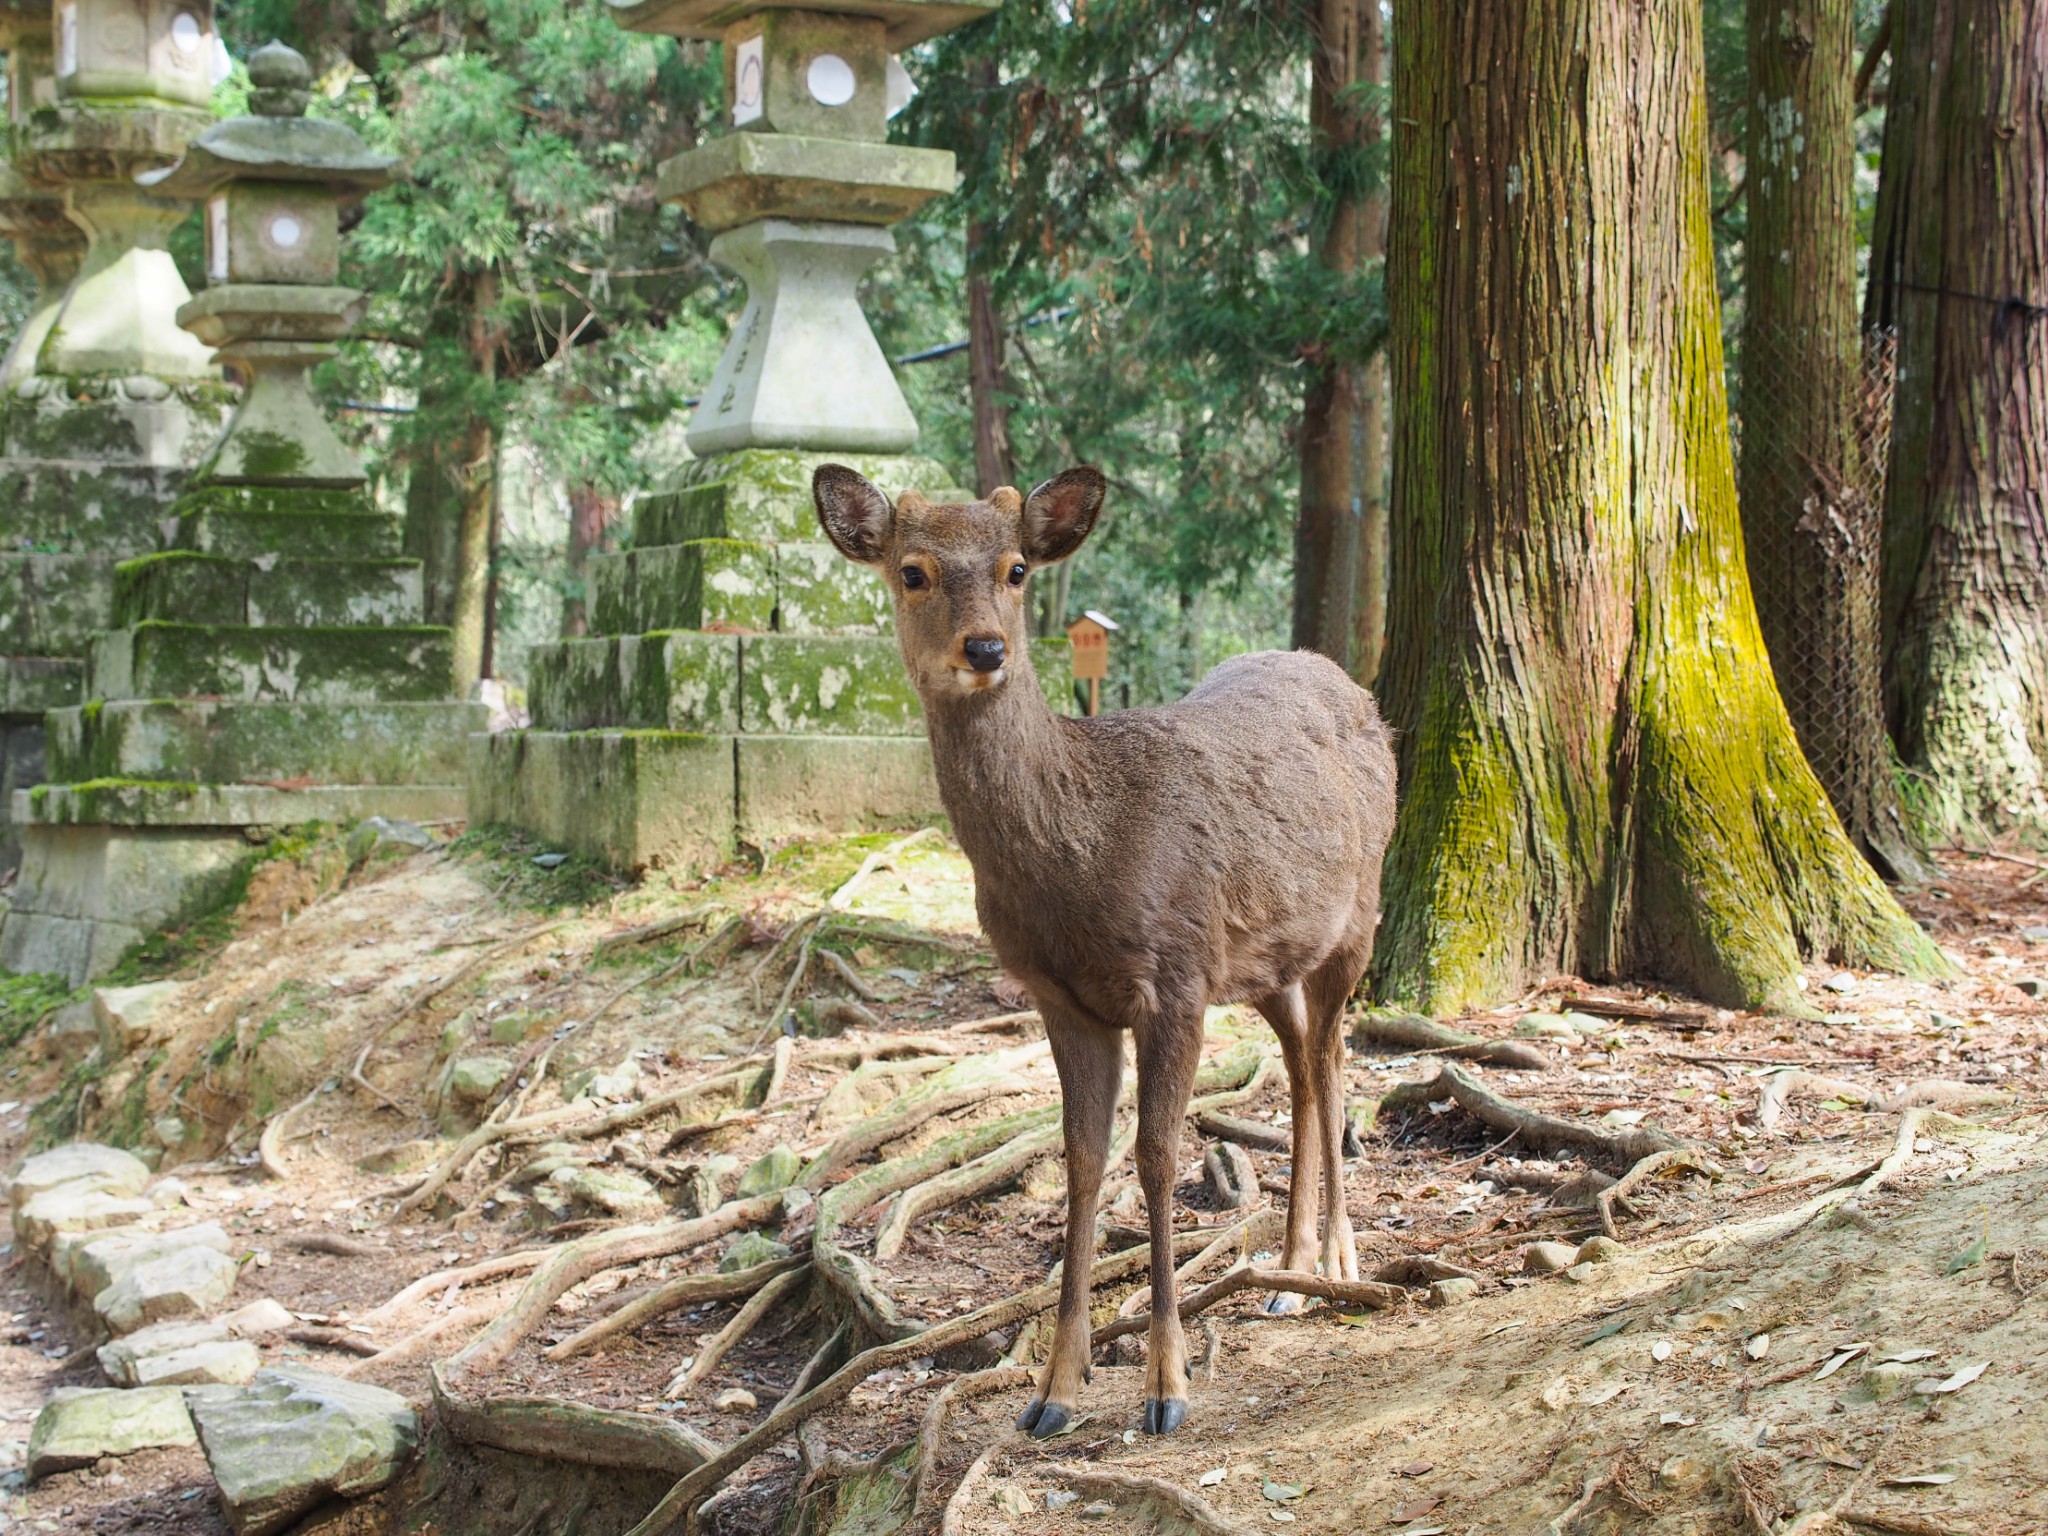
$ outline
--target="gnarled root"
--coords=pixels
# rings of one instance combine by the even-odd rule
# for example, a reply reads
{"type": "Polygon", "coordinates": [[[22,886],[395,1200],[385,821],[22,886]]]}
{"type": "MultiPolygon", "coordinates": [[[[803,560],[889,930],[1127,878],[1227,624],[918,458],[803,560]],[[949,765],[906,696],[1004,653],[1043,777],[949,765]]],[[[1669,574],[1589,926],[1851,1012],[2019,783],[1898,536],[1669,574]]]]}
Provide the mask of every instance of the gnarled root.
{"type": "Polygon", "coordinates": [[[726,1356],[773,1308],[784,1296],[808,1279],[808,1265],[776,1276],[763,1285],[746,1301],[729,1322],[704,1343],[696,1359],[671,1385],[670,1396],[693,1387],[714,1371],[726,1356]]]}
{"type": "Polygon", "coordinates": [[[776,1277],[803,1266],[808,1261],[796,1255],[727,1274],[686,1274],[669,1280],[652,1291],[628,1301],[603,1318],[542,1352],[551,1361],[565,1360],[586,1352],[605,1340],[632,1331],[657,1318],[695,1303],[749,1296],[776,1277]]]}
{"type": "Polygon", "coordinates": [[[1428,1104],[1449,1098],[1483,1123],[1502,1133],[1517,1131],[1529,1146],[1570,1149],[1626,1169],[1649,1156],[1678,1147],[1677,1139],[1652,1126],[1606,1132],[1521,1106],[1491,1092],[1459,1067],[1446,1063],[1432,1080],[1398,1084],[1380,1100],[1381,1114],[1422,1111],[1428,1104]]]}
{"type": "Polygon", "coordinates": [[[1539,1049],[1525,1041],[1495,1040],[1451,1028],[1421,1015],[1367,1013],[1359,1018],[1352,1028],[1351,1043],[1356,1050],[1382,1045],[1402,1050],[1422,1050],[1510,1070],[1547,1070],[1551,1064],[1539,1049]]]}
{"type": "Polygon", "coordinates": [[[1723,1177],[1723,1171],[1718,1164],[1690,1148],[1673,1148],[1641,1159],[1617,1182],[1599,1191],[1594,1199],[1604,1235],[1616,1239],[1620,1236],[1613,1213],[1617,1203],[1627,1207],[1627,1197],[1652,1175],[1674,1168],[1688,1168],[1711,1179],[1723,1177]]]}
{"type": "Polygon", "coordinates": [[[457,1392],[438,1364],[430,1372],[431,1393],[438,1418],[457,1441],[578,1464],[683,1476],[718,1453],[719,1446],[687,1427],[656,1416],[596,1408],[562,1398],[506,1396],[472,1399],[457,1392]]]}

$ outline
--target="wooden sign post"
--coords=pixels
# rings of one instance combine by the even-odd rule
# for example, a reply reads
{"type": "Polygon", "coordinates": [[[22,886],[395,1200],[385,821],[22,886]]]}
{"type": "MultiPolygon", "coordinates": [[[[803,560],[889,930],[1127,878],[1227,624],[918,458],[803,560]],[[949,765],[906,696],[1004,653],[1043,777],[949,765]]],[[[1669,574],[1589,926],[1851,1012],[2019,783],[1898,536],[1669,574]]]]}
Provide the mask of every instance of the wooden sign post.
{"type": "Polygon", "coordinates": [[[1067,627],[1071,650],[1072,674],[1076,681],[1088,682],[1087,714],[1092,717],[1100,713],[1100,687],[1108,672],[1108,637],[1120,627],[1106,615],[1094,610],[1089,610],[1067,627]]]}

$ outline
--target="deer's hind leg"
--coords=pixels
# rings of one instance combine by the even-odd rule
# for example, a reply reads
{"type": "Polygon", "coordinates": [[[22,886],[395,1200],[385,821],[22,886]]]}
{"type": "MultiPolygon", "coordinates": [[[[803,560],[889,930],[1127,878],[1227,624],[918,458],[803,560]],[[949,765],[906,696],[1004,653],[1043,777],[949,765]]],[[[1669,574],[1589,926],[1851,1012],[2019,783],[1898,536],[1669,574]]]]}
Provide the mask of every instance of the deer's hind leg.
{"type": "Polygon", "coordinates": [[[1188,1379],[1185,1337],[1179,1314],[1173,1240],[1173,1197],[1182,1132],[1201,1047],[1202,1012],[1198,1001],[1191,1009],[1146,1021],[1136,1031],[1139,1107],[1136,1153],[1137,1169],[1146,1204],[1150,1239],[1151,1291],[1147,1357],[1147,1385],[1142,1428],[1148,1433],[1167,1434],[1184,1423],[1188,1408],[1188,1379]]]}
{"type": "Polygon", "coordinates": [[[1052,1349],[1031,1401],[1016,1425],[1043,1440],[1065,1428],[1077,1411],[1079,1390],[1089,1374],[1090,1348],[1089,1302],[1097,1204],[1112,1135],[1122,1076],[1122,1033],[1077,1010],[1039,1001],[1061,1086],[1067,1189],[1067,1214],[1060,1298],[1052,1349]]]}
{"type": "Polygon", "coordinates": [[[1322,1259],[1325,1276],[1354,1281],[1359,1277],[1355,1241],[1344,1185],[1343,1137],[1345,1106],[1345,1046],[1343,1028],[1345,1007],[1365,966],[1362,957],[1341,954],[1333,957],[1310,976],[1304,989],[1309,1017],[1309,1051],[1317,1086],[1317,1131],[1320,1137],[1322,1185],[1322,1259]]]}
{"type": "MultiPolygon", "coordinates": [[[[1281,1268],[1292,1271],[1313,1272],[1315,1265],[1317,1220],[1321,1196],[1321,1170],[1324,1148],[1320,1094],[1325,1074],[1314,1049],[1315,1039],[1303,987],[1299,983],[1254,1001],[1259,1011],[1272,1024],[1280,1043],[1289,1080],[1292,1121],[1292,1163],[1281,1268]]],[[[1265,1309],[1271,1315],[1289,1315],[1304,1308],[1302,1297],[1289,1293],[1277,1293],[1270,1298],[1265,1309]]]]}

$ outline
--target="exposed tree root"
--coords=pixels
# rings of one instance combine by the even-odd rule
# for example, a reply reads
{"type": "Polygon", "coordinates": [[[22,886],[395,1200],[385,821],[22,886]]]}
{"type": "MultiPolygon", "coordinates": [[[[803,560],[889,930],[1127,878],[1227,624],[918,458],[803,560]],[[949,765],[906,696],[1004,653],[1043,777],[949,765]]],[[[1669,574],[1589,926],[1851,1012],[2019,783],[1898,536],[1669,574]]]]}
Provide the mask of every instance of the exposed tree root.
{"type": "Polygon", "coordinates": [[[1826,1505],[1807,1510],[1785,1529],[1781,1536],[1817,1536],[1842,1522],[1843,1512],[1873,1481],[1890,1445],[1891,1434],[1897,1434],[1895,1425],[1883,1446],[1868,1458],[1867,1463],[1842,1493],[1826,1505]]]}
{"type": "Polygon", "coordinates": [[[292,1342],[364,1357],[371,1357],[380,1353],[379,1347],[372,1339],[345,1329],[308,1326],[284,1330],[284,1337],[292,1342]]]}
{"type": "Polygon", "coordinates": [[[1254,1536],[1253,1528],[1228,1517],[1187,1489],[1160,1478],[1090,1463],[1083,1463],[1070,1467],[1062,1466],[1052,1473],[1078,1492],[1102,1494],[1120,1502],[1144,1505],[1161,1524],[1191,1530],[1197,1536],[1254,1536]]]}
{"type": "Polygon", "coordinates": [[[434,1271],[411,1282],[384,1302],[358,1318],[366,1323],[386,1318],[437,1292],[450,1291],[472,1282],[496,1279],[535,1268],[549,1256],[551,1249],[540,1248],[517,1251],[474,1262],[468,1265],[434,1271]]]}
{"type": "Polygon", "coordinates": [[[301,1252],[353,1258],[382,1256],[390,1250],[385,1248],[353,1239],[337,1233],[311,1232],[285,1235],[280,1242],[282,1246],[301,1252]]]}
{"type": "Polygon", "coordinates": [[[2011,1095],[1974,1085],[1940,1080],[1921,1080],[1906,1084],[1886,1095],[1874,1094],[1868,1084],[1816,1074],[1797,1069],[1771,1074],[1761,1086],[1754,1118],[1759,1129],[1770,1130],[1778,1124],[1789,1101],[1796,1096],[1831,1098],[1882,1113],[1917,1107],[1959,1108],[2009,1104],[2011,1095]]]}
{"type": "MultiPolygon", "coordinates": [[[[1263,1289],[1302,1295],[1375,1310],[1392,1310],[1408,1304],[1409,1294],[1403,1287],[1372,1281],[1347,1281],[1299,1272],[1261,1269],[1242,1264],[1205,1286],[1188,1294],[1177,1309],[1184,1323],[1215,1304],[1246,1289],[1263,1289]]],[[[1150,1313],[1118,1319],[1092,1332],[1091,1344],[1100,1344],[1150,1328],[1150,1313]]]]}
{"type": "Polygon", "coordinates": [[[830,1367],[832,1362],[847,1346],[851,1338],[853,1325],[850,1319],[841,1322],[806,1362],[795,1380],[776,1405],[777,1410],[801,1397],[830,1367]]]}
{"type": "Polygon", "coordinates": [[[552,1252],[533,1274],[515,1300],[486,1329],[446,1362],[450,1376],[458,1379],[502,1364],[566,1291],[605,1270],[696,1248],[738,1228],[762,1225],[780,1210],[782,1196],[772,1194],[731,1202],[705,1217],[601,1232],[563,1244],[552,1252]]]}
{"type": "Polygon", "coordinates": [[[1693,1149],[1678,1147],[1655,1153],[1640,1160],[1618,1181],[1599,1191],[1595,1197],[1595,1205],[1604,1235],[1613,1238],[1620,1237],[1613,1210],[1618,1203],[1627,1209],[1627,1197],[1651,1176],[1672,1168],[1688,1168],[1711,1179],[1718,1179],[1724,1175],[1720,1166],[1693,1149]]]}
{"type": "MultiPolygon", "coordinates": [[[[720,1454],[680,1480],[628,1536],[657,1536],[680,1529],[687,1515],[736,1470],[812,1416],[840,1402],[872,1374],[973,1339],[1056,1307],[1060,1287],[1055,1280],[913,1334],[863,1351],[810,1391],[778,1406],[763,1421],[720,1454]]],[[[1108,1284],[1142,1270],[1150,1260],[1146,1249],[1134,1248],[1097,1262],[1091,1272],[1092,1285],[1108,1284]]]]}
{"type": "Polygon", "coordinates": [[[660,941],[686,929],[697,926],[721,909],[716,903],[695,908],[662,920],[609,936],[599,941],[590,952],[593,961],[615,952],[660,941]]]}
{"type": "Polygon", "coordinates": [[[1488,1090],[1460,1068],[1446,1062],[1433,1080],[1399,1083],[1379,1101],[1382,1114],[1423,1111],[1431,1103],[1450,1098],[1475,1118],[1499,1132],[1518,1131],[1526,1145],[1575,1150],[1623,1168],[1680,1144],[1663,1130],[1647,1126],[1607,1132],[1514,1104],[1488,1090]]]}
{"type": "Polygon", "coordinates": [[[955,1404],[1005,1390],[1030,1386],[1034,1373],[1023,1367],[1001,1366],[959,1377],[935,1396],[922,1419],[918,1440],[918,1458],[911,1477],[913,1503],[909,1528],[921,1528],[930,1503],[947,1417],[955,1404]]]}
{"type": "Polygon", "coordinates": [[[936,835],[937,828],[925,827],[898,839],[882,849],[868,854],[857,869],[828,899],[827,906],[833,912],[845,912],[850,907],[860,888],[872,875],[885,868],[894,869],[896,858],[916,844],[936,835]]]}
{"type": "Polygon", "coordinates": [[[567,1339],[542,1351],[544,1357],[554,1362],[574,1358],[610,1338],[639,1329],[648,1322],[690,1305],[751,1295],[778,1276],[803,1267],[807,1261],[797,1255],[730,1273],[686,1274],[674,1278],[629,1301],[567,1339]]]}
{"type": "Polygon", "coordinates": [[[1549,1522],[1549,1536],[1568,1536],[1581,1517],[1589,1512],[1601,1493],[1616,1482],[1622,1464],[1618,1460],[1603,1471],[1589,1471],[1574,1502],[1549,1522]]]}
{"type": "Polygon", "coordinates": [[[773,1308],[781,1299],[809,1278],[809,1266],[804,1266],[775,1276],[760,1287],[722,1328],[705,1341],[695,1361],[672,1382],[670,1396],[695,1386],[714,1371],[726,1356],[773,1308]]]}
{"type": "Polygon", "coordinates": [[[340,1372],[345,1375],[357,1375],[375,1369],[412,1364],[440,1354],[445,1340],[481,1326],[500,1312],[501,1304],[492,1300],[457,1309],[401,1338],[340,1372]]]}
{"type": "Polygon", "coordinates": [[[1286,1128],[1229,1115],[1213,1109],[1204,1109],[1193,1116],[1198,1129],[1204,1133],[1243,1146],[1250,1146],[1273,1151],[1290,1151],[1292,1144],[1291,1132],[1286,1128]]]}
{"type": "Polygon", "coordinates": [[[877,1227],[872,1250],[877,1261],[890,1259],[900,1251],[912,1225],[922,1217],[1008,1183],[1037,1160],[1058,1149],[1061,1143],[1061,1126],[1054,1121],[1027,1132],[970,1161],[933,1176],[897,1195],[877,1227]]]}
{"type": "MultiPolygon", "coordinates": [[[[1438,1280],[1459,1278],[1485,1283],[1491,1278],[1482,1272],[1463,1267],[1440,1258],[1424,1255],[1403,1255],[1380,1265],[1374,1272],[1372,1278],[1380,1283],[1399,1286],[1423,1286],[1438,1280]]],[[[1517,1240],[1526,1240],[1526,1234],[1520,1234],[1517,1240]]]]}
{"type": "Polygon", "coordinates": [[[301,1098],[272,1117],[259,1137],[258,1148],[259,1161],[267,1177],[282,1182],[289,1182],[290,1174],[283,1161],[283,1149],[290,1121],[313,1102],[326,1086],[319,1083],[301,1098]]]}
{"type": "Polygon", "coordinates": [[[457,1441],[548,1459],[681,1477],[718,1453],[718,1446],[688,1427],[650,1415],[595,1408],[561,1398],[505,1396],[472,1399],[457,1392],[437,1364],[430,1372],[432,1398],[439,1420],[457,1441]]]}
{"type": "Polygon", "coordinates": [[[800,1185],[816,1193],[836,1176],[878,1148],[905,1135],[936,1117],[995,1098],[1027,1093],[1032,1087],[1010,1069],[1044,1052],[1048,1047],[1033,1046],[953,1061],[879,1113],[864,1118],[847,1129],[806,1166],[799,1178],[800,1185]]]}
{"type": "Polygon", "coordinates": [[[1551,1063],[1540,1049],[1524,1041],[1494,1040],[1452,1028],[1420,1015],[1368,1013],[1356,1019],[1350,1036],[1354,1049],[1384,1046],[1451,1056],[1509,1070],[1547,1070],[1551,1063]]]}
{"type": "Polygon", "coordinates": [[[985,1474],[991,1462],[1004,1443],[1005,1436],[983,1450],[969,1467],[947,1503],[940,1522],[940,1536],[965,1536],[968,1505],[974,1491],[985,1474]]]}

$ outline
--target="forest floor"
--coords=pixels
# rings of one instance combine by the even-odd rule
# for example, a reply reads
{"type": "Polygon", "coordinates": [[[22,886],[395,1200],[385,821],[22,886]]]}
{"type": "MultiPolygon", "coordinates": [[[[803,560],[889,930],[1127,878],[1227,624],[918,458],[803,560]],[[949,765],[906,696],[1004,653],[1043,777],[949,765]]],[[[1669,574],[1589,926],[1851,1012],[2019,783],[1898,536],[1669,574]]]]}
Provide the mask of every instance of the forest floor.
{"type": "MultiPolygon", "coordinates": [[[[274,1296],[303,1324],[265,1353],[389,1386],[427,1406],[433,1366],[473,1401],[520,1393],[653,1416],[727,1448],[776,1412],[782,1426],[710,1484],[700,1529],[738,1533],[1326,1532],[2001,1536],[2048,1531],[2048,1036],[2031,984],[2048,974],[2048,880],[2024,859],[1944,855],[1941,880],[1904,896],[1962,972],[1935,984],[1810,966],[1811,1019],[1726,1012],[1650,991],[1560,979],[1509,1006],[1447,1023],[1491,1042],[1524,1028],[1520,1068],[1393,1044],[1362,1014],[1347,1067],[1362,1151],[1345,1169],[1363,1272],[1405,1290],[1271,1318],[1252,1289],[1218,1300],[1188,1330],[1198,1365],[1189,1425],[1163,1440],[1140,1435],[1143,1334],[1101,1344],[1076,1426],[1044,1444],[1010,1430],[1051,1320],[1030,1297],[1057,1256],[1062,1205],[1053,1074],[1039,1026],[979,941],[965,860],[936,834],[804,844],[687,884],[657,874],[630,886],[487,835],[343,874],[331,853],[266,864],[232,926],[166,953],[180,987],[150,1024],[154,1047],[111,1063],[89,1053],[76,1004],[30,1031],[0,1064],[0,1164],[49,1139],[187,1137],[167,1159],[196,1218],[219,1221],[249,1254],[235,1302],[274,1296]],[[1621,1249],[1568,1273],[1524,1273],[1530,1244],[1600,1235],[1589,1171],[1627,1172],[1629,1136],[1658,1129],[1685,1145],[1608,1212],[1621,1249]],[[464,1115],[441,1088],[452,1060],[487,1055],[515,1068],[464,1115]],[[780,1198],[734,1190],[735,1176],[781,1145],[805,1170],[780,1198]],[[667,1283],[671,1304],[603,1339],[575,1336],[667,1283]],[[943,1348],[907,1343],[842,1372],[851,1352],[921,1328],[943,1348]],[[736,1242],[755,1245],[741,1280],[673,1281],[711,1275],[736,1242]],[[1430,1278],[1476,1278],[1470,1299],[1429,1307],[1430,1278]],[[788,1245],[779,1265],[747,1229],[788,1245]]],[[[1286,1090],[1269,1029],[1248,1012],[1217,1010],[1176,1197],[1197,1286],[1246,1261],[1269,1266],[1287,1183],[1286,1090]],[[1249,1151],[1263,1205],[1220,1210],[1202,1154],[1222,1134],[1249,1151]]],[[[227,1530],[198,1450],[152,1452],[6,1489],[0,1527],[117,1533],[227,1530]]],[[[52,1387],[99,1384],[87,1336],[17,1256],[0,1276],[0,1466],[21,1467],[30,1421],[52,1387]]],[[[1124,1144],[1105,1190],[1104,1255],[1129,1249],[1144,1218],[1124,1144]]],[[[487,1528],[549,1536],[572,1525],[515,1491],[487,1528]]],[[[1096,1323],[1139,1309],[1132,1276],[1096,1286],[1096,1323]]],[[[584,1519],[579,1536],[630,1525],[633,1510],[584,1519]]]]}

